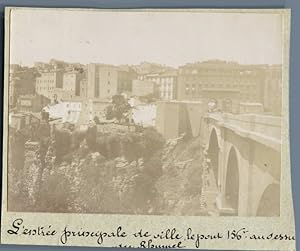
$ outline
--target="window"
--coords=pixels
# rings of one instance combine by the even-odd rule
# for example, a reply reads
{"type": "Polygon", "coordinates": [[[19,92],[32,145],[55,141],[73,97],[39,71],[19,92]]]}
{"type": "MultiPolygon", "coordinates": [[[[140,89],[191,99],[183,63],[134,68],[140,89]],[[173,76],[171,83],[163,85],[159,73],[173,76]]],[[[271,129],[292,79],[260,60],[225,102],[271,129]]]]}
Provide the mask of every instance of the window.
{"type": "Polygon", "coordinates": [[[189,92],[189,84],[186,84],[185,87],[185,92],[188,96],[189,92]]]}

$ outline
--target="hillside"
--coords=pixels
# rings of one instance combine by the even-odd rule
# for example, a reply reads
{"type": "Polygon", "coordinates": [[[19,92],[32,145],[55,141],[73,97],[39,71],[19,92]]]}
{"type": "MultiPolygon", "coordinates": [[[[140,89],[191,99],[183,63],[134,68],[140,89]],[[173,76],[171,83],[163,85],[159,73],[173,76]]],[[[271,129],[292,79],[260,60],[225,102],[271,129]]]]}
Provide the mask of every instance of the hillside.
{"type": "MultiPolygon", "coordinates": [[[[189,139],[183,137],[165,142],[160,134],[151,128],[139,133],[110,133],[106,134],[98,133],[96,127],[92,127],[84,134],[64,128],[55,131],[51,136],[47,135],[34,142],[22,138],[24,147],[18,147],[12,154],[24,155],[23,164],[10,161],[9,190],[11,200],[8,204],[10,211],[47,212],[100,213],[135,214],[196,215],[206,214],[201,205],[202,169],[202,161],[199,138],[189,139]]],[[[12,144],[20,145],[19,136],[15,136],[12,144]]],[[[11,160],[16,156],[10,156],[11,160]]]]}

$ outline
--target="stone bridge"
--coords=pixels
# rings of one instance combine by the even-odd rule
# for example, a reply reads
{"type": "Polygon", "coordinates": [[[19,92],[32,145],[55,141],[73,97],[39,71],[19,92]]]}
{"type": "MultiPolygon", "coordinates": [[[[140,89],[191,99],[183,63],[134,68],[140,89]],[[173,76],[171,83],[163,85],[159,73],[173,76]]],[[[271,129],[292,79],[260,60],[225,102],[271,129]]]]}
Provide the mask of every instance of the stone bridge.
{"type": "Polygon", "coordinates": [[[166,139],[178,137],[184,133],[194,137],[199,137],[203,148],[202,150],[208,161],[208,169],[213,171],[214,175],[208,175],[214,177],[215,191],[212,197],[217,197],[216,202],[220,215],[224,214],[244,216],[275,216],[279,215],[280,207],[280,185],[281,163],[281,117],[262,114],[212,112],[208,112],[205,102],[181,101],[165,102],[158,104],[156,120],[156,127],[159,132],[163,134],[166,139]]]}
{"type": "Polygon", "coordinates": [[[210,168],[214,174],[217,192],[216,193],[216,204],[221,215],[256,216],[278,216],[280,213],[280,185],[281,163],[281,118],[267,115],[249,114],[211,113],[206,113],[201,118],[199,135],[203,143],[203,151],[207,157],[210,168]]]}

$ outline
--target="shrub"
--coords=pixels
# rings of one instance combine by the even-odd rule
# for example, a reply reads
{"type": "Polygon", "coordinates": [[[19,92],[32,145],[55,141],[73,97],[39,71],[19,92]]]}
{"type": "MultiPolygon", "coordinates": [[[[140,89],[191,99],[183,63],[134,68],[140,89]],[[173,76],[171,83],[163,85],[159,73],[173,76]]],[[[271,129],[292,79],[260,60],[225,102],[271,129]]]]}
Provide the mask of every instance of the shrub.
{"type": "Polygon", "coordinates": [[[97,126],[95,125],[93,126],[89,126],[86,133],[86,142],[89,148],[90,149],[94,151],[96,151],[97,145],[96,141],[97,139],[97,126]]]}
{"type": "Polygon", "coordinates": [[[156,129],[152,127],[151,127],[144,129],[143,133],[142,138],[143,136],[143,141],[144,149],[143,156],[146,160],[150,158],[157,152],[162,149],[163,145],[164,145],[165,141],[162,135],[156,131],[156,129]]]}
{"type": "Polygon", "coordinates": [[[136,160],[136,161],[141,157],[143,152],[143,148],[142,139],[140,135],[136,133],[129,133],[125,135],[124,135],[122,139],[121,138],[122,150],[125,158],[130,162],[134,160],[136,160]]]}
{"type": "Polygon", "coordinates": [[[54,144],[56,156],[56,161],[59,163],[64,155],[65,155],[70,152],[71,148],[71,133],[68,129],[62,128],[64,129],[55,130],[54,133],[54,139],[55,143],[54,144]]]}

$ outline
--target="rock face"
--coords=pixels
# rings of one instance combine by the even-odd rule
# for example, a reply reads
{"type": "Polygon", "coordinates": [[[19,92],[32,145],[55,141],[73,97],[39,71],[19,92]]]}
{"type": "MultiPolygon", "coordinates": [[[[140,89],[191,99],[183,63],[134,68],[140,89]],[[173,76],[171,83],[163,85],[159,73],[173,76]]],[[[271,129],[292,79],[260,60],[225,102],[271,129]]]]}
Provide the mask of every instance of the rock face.
{"type": "Polygon", "coordinates": [[[207,211],[201,200],[203,166],[202,163],[203,155],[201,151],[201,143],[199,138],[187,139],[183,136],[177,139],[169,140],[163,152],[164,159],[163,174],[158,180],[156,184],[157,189],[161,192],[162,200],[164,203],[162,213],[168,215],[207,215],[207,211]]]}

